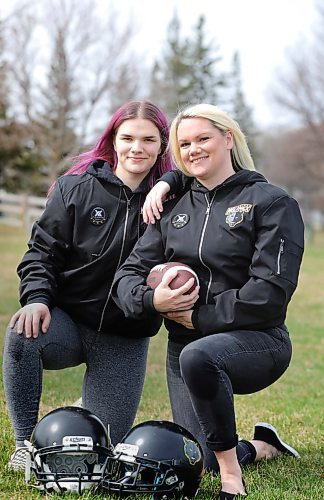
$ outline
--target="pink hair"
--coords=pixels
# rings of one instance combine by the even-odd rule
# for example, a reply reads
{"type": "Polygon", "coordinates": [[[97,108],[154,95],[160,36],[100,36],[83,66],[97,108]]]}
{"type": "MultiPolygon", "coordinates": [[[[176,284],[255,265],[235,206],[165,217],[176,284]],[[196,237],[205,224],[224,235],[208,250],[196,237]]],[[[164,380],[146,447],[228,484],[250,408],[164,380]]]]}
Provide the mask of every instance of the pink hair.
{"type": "Polygon", "coordinates": [[[83,174],[93,161],[100,159],[105,161],[111,165],[114,171],[117,165],[117,157],[113,145],[113,141],[118,128],[123,122],[129,119],[140,118],[150,120],[159,130],[161,141],[161,151],[154,166],[152,167],[150,177],[150,186],[152,187],[157,179],[164,173],[170,170],[174,167],[170,153],[167,148],[169,135],[169,127],[166,117],[158,107],[149,101],[130,101],[121,106],[113,115],[106,129],[95,145],[93,149],[83,153],[74,158],[74,165],[63,175],[72,174],[83,174]]]}

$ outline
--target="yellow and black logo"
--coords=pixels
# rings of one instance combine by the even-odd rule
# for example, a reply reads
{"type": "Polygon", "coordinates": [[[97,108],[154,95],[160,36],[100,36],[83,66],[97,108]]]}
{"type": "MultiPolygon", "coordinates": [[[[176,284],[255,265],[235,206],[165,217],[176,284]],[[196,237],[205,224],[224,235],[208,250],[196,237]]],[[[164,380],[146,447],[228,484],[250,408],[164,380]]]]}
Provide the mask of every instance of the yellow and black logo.
{"type": "Polygon", "coordinates": [[[197,463],[201,458],[201,452],[197,444],[192,440],[183,437],[184,443],[184,452],[190,464],[193,465],[197,463]]]}
{"type": "Polygon", "coordinates": [[[242,223],[244,216],[244,214],[250,212],[251,209],[253,205],[251,204],[241,204],[236,206],[228,208],[225,213],[226,218],[225,221],[229,226],[231,228],[232,228],[241,223],[242,223]]]}

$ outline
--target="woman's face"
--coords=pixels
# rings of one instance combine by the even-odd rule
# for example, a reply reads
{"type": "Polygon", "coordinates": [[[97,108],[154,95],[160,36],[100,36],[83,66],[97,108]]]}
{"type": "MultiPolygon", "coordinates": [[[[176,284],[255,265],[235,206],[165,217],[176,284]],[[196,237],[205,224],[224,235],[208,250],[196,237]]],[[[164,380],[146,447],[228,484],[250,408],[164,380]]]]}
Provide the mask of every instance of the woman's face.
{"type": "Polygon", "coordinates": [[[227,132],[223,133],[213,126],[210,120],[196,117],[198,118],[186,118],[181,121],[178,127],[177,133],[177,137],[181,158],[185,167],[189,173],[202,182],[206,187],[210,189],[218,184],[234,173],[231,161],[230,152],[233,146],[233,138],[231,132],[227,132]]]}
{"type": "Polygon", "coordinates": [[[145,177],[155,163],[161,150],[161,140],[159,130],[150,120],[139,118],[125,120],[118,128],[114,141],[114,148],[116,152],[118,160],[116,171],[116,175],[124,181],[135,177],[141,180],[145,177]]]}

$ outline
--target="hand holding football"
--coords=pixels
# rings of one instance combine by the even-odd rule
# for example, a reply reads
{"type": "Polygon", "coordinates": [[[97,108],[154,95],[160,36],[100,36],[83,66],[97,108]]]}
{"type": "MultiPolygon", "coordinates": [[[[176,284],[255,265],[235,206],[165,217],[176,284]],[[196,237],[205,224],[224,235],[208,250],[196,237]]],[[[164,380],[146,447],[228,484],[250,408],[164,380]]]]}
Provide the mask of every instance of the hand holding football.
{"type": "Polygon", "coordinates": [[[171,269],[177,271],[176,277],[169,283],[169,287],[174,290],[184,285],[190,278],[194,278],[194,285],[185,293],[186,295],[191,293],[199,283],[198,277],[196,273],[187,265],[180,262],[167,262],[154,266],[147,277],[146,283],[153,289],[154,289],[161,283],[163,276],[167,276],[171,269]]]}

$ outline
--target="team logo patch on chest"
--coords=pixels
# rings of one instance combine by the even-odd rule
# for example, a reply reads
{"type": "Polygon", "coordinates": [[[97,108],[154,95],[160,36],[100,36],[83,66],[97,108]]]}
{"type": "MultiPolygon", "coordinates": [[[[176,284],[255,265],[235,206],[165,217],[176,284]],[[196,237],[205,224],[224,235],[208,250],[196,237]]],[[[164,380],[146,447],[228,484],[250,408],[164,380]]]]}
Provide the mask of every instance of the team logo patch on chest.
{"type": "Polygon", "coordinates": [[[101,225],[105,223],[107,219],[106,214],[104,208],[100,207],[97,207],[93,208],[90,214],[90,220],[92,224],[97,225],[101,225]]]}
{"type": "Polygon", "coordinates": [[[178,229],[184,227],[189,222],[190,218],[191,217],[187,214],[177,214],[172,218],[171,223],[173,227],[178,229]]]}
{"type": "Polygon", "coordinates": [[[244,214],[250,212],[251,209],[253,205],[251,204],[241,204],[236,206],[228,208],[225,213],[226,218],[225,221],[229,226],[231,229],[242,222],[244,218],[244,214]]]}

